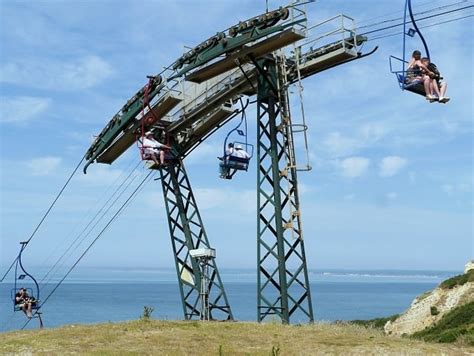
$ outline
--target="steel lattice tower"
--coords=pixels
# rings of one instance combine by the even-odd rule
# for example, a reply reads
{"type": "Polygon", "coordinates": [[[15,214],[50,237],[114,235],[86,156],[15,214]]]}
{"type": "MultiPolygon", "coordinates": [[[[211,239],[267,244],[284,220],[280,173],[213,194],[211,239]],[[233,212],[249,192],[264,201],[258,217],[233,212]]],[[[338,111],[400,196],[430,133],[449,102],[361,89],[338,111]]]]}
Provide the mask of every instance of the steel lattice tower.
{"type": "MultiPolygon", "coordinates": [[[[186,171],[182,162],[168,166],[160,170],[164,197],[166,208],[171,239],[175,261],[183,309],[186,320],[199,319],[202,315],[200,308],[201,273],[198,261],[190,256],[189,251],[198,248],[210,248],[210,246],[186,171]]],[[[208,265],[209,279],[209,320],[233,320],[231,309],[215,261],[211,260],[208,265]]]]}
{"type": "Polygon", "coordinates": [[[297,313],[301,319],[314,321],[302,231],[297,180],[297,176],[291,119],[288,106],[288,87],[283,67],[278,65],[273,56],[254,62],[259,72],[257,102],[257,159],[258,163],[257,190],[258,220],[257,224],[258,292],[258,321],[262,321],[270,315],[276,315],[285,323],[289,323],[291,317],[297,313]]]}

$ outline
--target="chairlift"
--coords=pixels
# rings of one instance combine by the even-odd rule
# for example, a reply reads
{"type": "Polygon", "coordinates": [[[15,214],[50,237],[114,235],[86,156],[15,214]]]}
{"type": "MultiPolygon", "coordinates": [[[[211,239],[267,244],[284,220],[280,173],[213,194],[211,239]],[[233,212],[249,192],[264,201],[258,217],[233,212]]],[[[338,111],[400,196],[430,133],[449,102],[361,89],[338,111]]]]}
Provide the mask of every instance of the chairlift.
{"type": "Polygon", "coordinates": [[[417,25],[412,11],[411,0],[406,0],[404,10],[403,39],[402,59],[393,55],[389,57],[390,71],[396,76],[400,89],[409,91],[419,95],[426,96],[426,95],[423,83],[418,80],[412,80],[413,73],[407,67],[408,62],[406,59],[406,41],[407,37],[413,38],[417,33],[423,44],[427,58],[430,58],[428,46],[422,34],[417,25]],[[413,26],[414,27],[407,30],[407,15],[409,15],[410,21],[413,26]],[[396,65],[398,69],[393,68],[396,65]],[[401,65],[401,70],[399,69],[401,65]]]}
{"type": "Polygon", "coordinates": [[[247,122],[245,110],[249,104],[249,100],[244,106],[240,98],[242,115],[239,124],[228,133],[224,141],[223,152],[223,156],[218,158],[220,159],[219,168],[220,177],[224,179],[232,179],[233,175],[238,171],[247,171],[250,161],[253,156],[254,146],[248,143],[247,130],[247,122]],[[229,139],[234,133],[245,139],[244,142],[236,140],[228,143],[229,139]],[[243,129],[240,127],[244,124],[243,129]]]}
{"type": "MultiPolygon", "coordinates": [[[[145,137],[145,133],[143,133],[137,137],[136,141],[139,149],[141,161],[145,161],[150,163],[148,168],[153,169],[157,169],[162,165],[157,165],[148,149],[153,148],[150,146],[146,146],[144,143],[145,137]]],[[[164,159],[165,165],[169,163],[178,160],[171,150],[163,149],[164,155],[164,159]]],[[[157,154],[158,158],[159,160],[159,155],[157,154]]],[[[155,136],[155,134],[152,135],[155,136]]]]}
{"type": "Polygon", "coordinates": [[[25,269],[22,262],[22,254],[28,243],[29,242],[25,241],[20,243],[21,247],[20,251],[16,260],[15,269],[15,274],[14,287],[11,291],[11,298],[13,305],[13,312],[23,311],[23,303],[18,303],[16,299],[17,293],[19,293],[21,289],[25,290],[28,296],[31,303],[31,311],[35,310],[34,317],[38,318],[40,323],[40,327],[43,328],[43,323],[41,318],[41,314],[38,310],[41,308],[40,299],[40,289],[38,283],[34,277],[29,273],[25,269]],[[33,283],[33,287],[25,287],[24,282],[29,279],[33,283]]]}

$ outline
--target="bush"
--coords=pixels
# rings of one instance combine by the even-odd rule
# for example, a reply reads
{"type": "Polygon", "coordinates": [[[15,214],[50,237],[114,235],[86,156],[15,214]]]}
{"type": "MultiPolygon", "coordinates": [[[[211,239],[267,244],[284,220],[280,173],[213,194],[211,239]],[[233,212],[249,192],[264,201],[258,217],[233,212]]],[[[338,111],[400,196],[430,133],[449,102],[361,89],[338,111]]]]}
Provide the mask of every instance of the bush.
{"type": "Polygon", "coordinates": [[[383,329],[385,325],[388,321],[392,321],[396,319],[399,315],[400,314],[396,314],[391,316],[383,318],[377,318],[369,320],[356,320],[350,321],[350,323],[367,327],[367,328],[382,329],[383,329]]]}
{"type": "Polygon", "coordinates": [[[430,308],[430,312],[432,316],[440,315],[439,314],[440,312],[438,310],[436,306],[431,306],[430,308]]]}
{"type": "Polygon", "coordinates": [[[433,326],[417,333],[413,334],[414,338],[422,339],[426,341],[433,341],[447,343],[456,341],[461,339],[474,347],[474,302],[469,303],[456,308],[447,313],[440,321],[433,326]]]}
{"type": "Polygon", "coordinates": [[[152,313],[154,310],[154,308],[148,306],[144,306],[143,314],[140,316],[140,320],[147,321],[149,321],[152,313]]]}
{"type": "Polygon", "coordinates": [[[463,285],[468,282],[474,282],[474,270],[471,270],[467,272],[467,273],[453,277],[444,281],[440,284],[440,288],[445,289],[451,289],[457,286],[459,286],[463,285]]]}

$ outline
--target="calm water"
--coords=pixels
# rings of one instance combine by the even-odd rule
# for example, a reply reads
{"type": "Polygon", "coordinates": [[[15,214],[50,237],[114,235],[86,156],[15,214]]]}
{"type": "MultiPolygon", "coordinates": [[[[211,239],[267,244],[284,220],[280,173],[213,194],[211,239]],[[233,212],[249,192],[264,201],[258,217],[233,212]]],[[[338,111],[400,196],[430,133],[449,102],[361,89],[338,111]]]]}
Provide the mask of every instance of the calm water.
{"type": "MultiPolygon", "coordinates": [[[[174,271],[152,270],[133,270],[105,269],[95,270],[83,268],[60,286],[42,308],[45,325],[49,327],[75,323],[91,323],[137,319],[141,314],[145,305],[155,308],[152,317],[162,319],[183,319],[178,287],[174,271]]],[[[401,312],[407,308],[415,296],[434,288],[440,281],[458,273],[442,271],[342,271],[333,270],[322,272],[311,272],[310,276],[315,316],[319,320],[341,320],[364,319],[386,316],[401,312]]],[[[222,270],[222,276],[235,319],[252,321],[256,320],[256,285],[254,272],[246,270],[222,270]]],[[[14,285],[3,283],[0,287],[0,331],[16,329],[22,326],[26,320],[22,312],[13,313],[9,294],[14,285]]],[[[43,300],[55,286],[53,280],[41,289],[43,300]]],[[[36,327],[37,323],[33,321],[28,327],[36,327]]]]}

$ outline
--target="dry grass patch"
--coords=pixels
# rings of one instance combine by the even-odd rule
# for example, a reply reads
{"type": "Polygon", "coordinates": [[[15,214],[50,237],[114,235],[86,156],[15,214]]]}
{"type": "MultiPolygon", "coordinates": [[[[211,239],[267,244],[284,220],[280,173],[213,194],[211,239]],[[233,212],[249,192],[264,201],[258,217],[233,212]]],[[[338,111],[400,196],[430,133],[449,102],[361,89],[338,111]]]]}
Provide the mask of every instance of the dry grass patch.
{"type": "Polygon", "coordinates": [[[402,338],[385,336],[381,331],[354,325],[317,323],[312,325],[283,325],[275,323],[258,324],[254,323],[244,323],[160,321],[151,320],[112,324],[86,325],[71,325],[55,329],[15,332],[0,334],[0,353],[11,353],[32,352],[36,354],[69,354],[73,353],[92,354],[147,354],[180,355],[229,355],[241,354],[262,355],[355,354],[436,354],[466,354],[474,352],[474,348],[460,345],[443,345],[402,338]]]}

